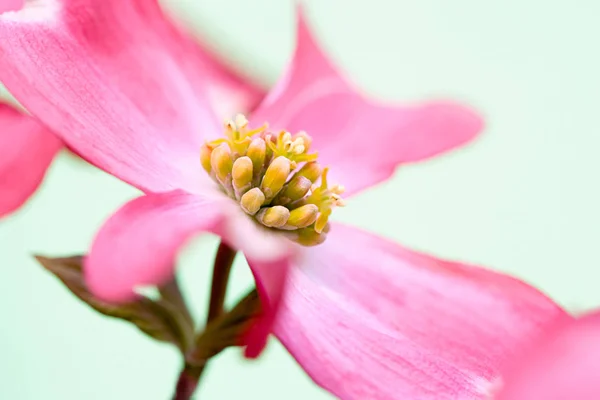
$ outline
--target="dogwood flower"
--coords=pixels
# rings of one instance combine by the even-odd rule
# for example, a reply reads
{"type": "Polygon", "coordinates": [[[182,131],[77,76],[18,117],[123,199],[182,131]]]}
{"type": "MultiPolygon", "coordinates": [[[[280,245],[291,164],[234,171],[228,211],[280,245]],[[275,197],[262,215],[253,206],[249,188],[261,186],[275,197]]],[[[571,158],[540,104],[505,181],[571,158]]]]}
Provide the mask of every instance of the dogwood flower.
{"type": "MultiPolygon", "coordinates": [[[[39,121],[7,103],[0,103],[0,218],[15,211],[33,194],[42,181],[47,169],[57,153],[64,145],[61,140],[39,121]]],[[[206,45],[189,38],[189,46],[194,49],[196,61],[210,77],[210,82],[206,87],[211,102],[221,115],[229,115],[233,112],[247,112],[254,108],[266,94],[261,87],[238,74],[231,68],[213,55],[206,45]]],[[[0,13],[16,12],[25,6],[24,0],[0,0],[0,13]]],[[[36,3],[32,2],[27,7],[34,7],[36,3]]],[[[30,12],[25,8],[22,13],[30,12]]]]}
{"type": "Polygon", "coordinates": [[[443,260],[411,250],[362,230],[330,221],[331,214],[351,196],[389,178],[398,165],[423,160],[466,143],[483,130],[481,118],[465,106],[441,101],[408,106],[382,104],[360,94],[338,71],[320,49],[299,11],[296,50],[286,73],[250,117],[235,115],[223,125],[218,123],[206,95],[211,79],[187,36],[171,24],[154,0],[38,0],[20,12],[0,16],[0,78],[27,108],[91,163],[146,192],[117,211],[98,232],[85,265],[88,287],[102,299],[122,302],[134,296],[134,286],[159,284],[171,278],[177,252],[191,237],[206,231],[220,236],[224,242],[244,254],[256,280],[263,312],[246,337],[246,355],[256,357],[264,347],[269,334],[273,332],[316,382],[342,399],[441,399],[482,398],[498,375],[501,363],[555,320],[569,317],[555,304],[529,285],[489,270],[443,260]]]}

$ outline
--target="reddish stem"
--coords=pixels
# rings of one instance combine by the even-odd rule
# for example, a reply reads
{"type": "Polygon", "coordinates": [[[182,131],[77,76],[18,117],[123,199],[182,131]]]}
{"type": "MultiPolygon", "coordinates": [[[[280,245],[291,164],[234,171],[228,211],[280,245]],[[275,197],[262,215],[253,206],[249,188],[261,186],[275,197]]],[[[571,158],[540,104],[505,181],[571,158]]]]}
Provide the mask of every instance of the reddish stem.
{"type": "MultiPolygon", "coordinates": [[[[209,307],[205,325],[207,325],[213,321],[223,313],[228,282],[236,251],[223,242],[221,242],[216,254],[213,268],[213,272],[209,307]]],[[[205,369],[208,359],[204,364],[200,366],[191,366],[186,364],[180,374],[175,391],[174,400],[190,400],[198,385],[200,379],[205,369]]]]}

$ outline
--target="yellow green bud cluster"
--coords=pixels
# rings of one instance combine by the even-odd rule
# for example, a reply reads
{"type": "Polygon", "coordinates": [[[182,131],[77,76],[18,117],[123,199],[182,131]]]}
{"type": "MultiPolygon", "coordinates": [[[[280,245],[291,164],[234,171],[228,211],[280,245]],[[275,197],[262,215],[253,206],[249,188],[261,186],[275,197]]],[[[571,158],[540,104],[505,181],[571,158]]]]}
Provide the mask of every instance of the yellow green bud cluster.
{"type": "Polygon", "coordinates": [[[345,205],[340,196],[344,187],[337,185],[329,188],[327,180],[327,168],[323,169],[317,161],[318,155],[314,153],[308,153],[312,140],[305,132],[293,134],[283,131],[276,135],[270,133],[266,124],[257,129],[251,130],[248,126],[248,120],[241,114],[234,119],[225,123],[225,137],[205,143],[200,150],[201,165],[219,185],[227,195],[239,202],[241,209],[265,227],[278,230],[290,239],[307,246],[319,244],[325,240],[328,229],[328,219],[334,207],[345,205]]]}

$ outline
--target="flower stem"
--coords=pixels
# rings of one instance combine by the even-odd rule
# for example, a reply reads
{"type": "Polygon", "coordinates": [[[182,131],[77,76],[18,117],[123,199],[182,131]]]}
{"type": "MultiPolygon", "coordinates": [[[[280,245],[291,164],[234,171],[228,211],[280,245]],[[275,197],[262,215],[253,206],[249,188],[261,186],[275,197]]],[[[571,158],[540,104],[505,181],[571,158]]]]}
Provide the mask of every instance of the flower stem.
{"type": "Polygon", "coordinates": [[[196,389],[198,382],[199,377],[202,373],[203,367],[194,367],[186,364],[179,376],[174,395],[173,400],[188,400],[192,398],[192,396],[196,389]]]}
{"type": "MultiPolygon", "coordinates": [[[[209,307],[206,321],[206,325],[210,324],[223,313],[228,282],[236,251],[223,242],[221,242],[216,254],[214,263],[210,299],[209,307]]],[[[193,394],[209,360],[207,360],[201,365],[193,366],[186,363],[180,375],[173,400],[189,400],[193,394]]]]}
{"type": "Polygon", "coordinates": [[[206,323],[207,325],[219,316],[223,311],[226,292],[232,266],[236,253],[236,251],[223,242],[221,242],[217,251],[214,263],[210,300],[206,323]]]}

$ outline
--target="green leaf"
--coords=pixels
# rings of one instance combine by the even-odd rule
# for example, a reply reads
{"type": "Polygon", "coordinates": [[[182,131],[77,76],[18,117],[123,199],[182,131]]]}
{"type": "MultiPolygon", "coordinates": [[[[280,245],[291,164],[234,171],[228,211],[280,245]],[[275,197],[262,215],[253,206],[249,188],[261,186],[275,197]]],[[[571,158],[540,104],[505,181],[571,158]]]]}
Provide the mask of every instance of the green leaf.
{"type": "Polygon", "coordinates": [[[165,288],[160,290],[162,298],[155,301],[140,295],[136,300],[127,303],[115,304],[96,299],[87,289],[82,275],[83,256],[76,256],[64,258],[49,258],[41,256],[36,256],[37,261],[47,270],[61,280],[72,293],[95,310],[104,315],[124,320],[130,322],[147,335],[157,340],[175,344],[184,354],[194,341],[194,323],[179,291],[176,281],[170,282],[165,288]]]}

